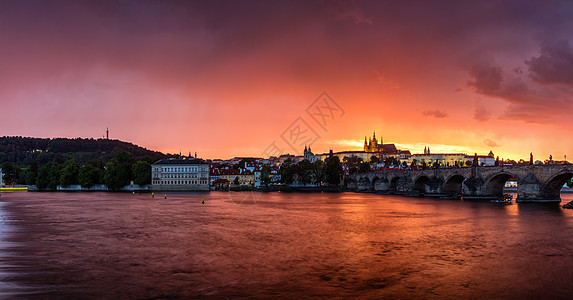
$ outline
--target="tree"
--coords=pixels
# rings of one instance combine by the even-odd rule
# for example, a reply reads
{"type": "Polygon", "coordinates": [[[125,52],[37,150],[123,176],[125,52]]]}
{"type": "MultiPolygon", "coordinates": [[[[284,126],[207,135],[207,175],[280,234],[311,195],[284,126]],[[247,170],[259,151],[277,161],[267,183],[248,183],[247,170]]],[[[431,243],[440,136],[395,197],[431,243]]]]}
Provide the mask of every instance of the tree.
{"type": "Polygon", "coordinates": [[[39,166],[38,168],[38,163],[35,162],[31,164],[29,169],[26,172],[25,177],[25,181],[27,185],[36,185],[37,175],[38,177],[38,172],[39,166]]]}
{"type": "Polygon", "coordinates": [[[325,180],[325,166],[323,162],[324,161],[318,160],[314,162],[314,179],[316,184],[319,185],[325,180]]]}
{"type": "Polygon", "coordinates": [[[102,173],[103,175],[103,170],[100,169],[90,164],[86,164],[80,168],[78,176],[78,180],[79,184],[83,187],[89,188],[95,184],[101,183],[102,173]]]}
{"type": "Polygon", "coordinates": [[[338,157],[337,156],[333,156],[333,157],[328,158],[326,162],[326,180],[328,184],[337,186],[340,183],[342,175],[342,166],[338,157]]]}
{"type": "Polygon", "coordinates": [[[38,189],[42,190],[47,188],[49,184],[49,172],[50,168],[47,164],[42,166],[38,169],[38,174],[36,180],[36,185],[38,189]]]}
{"type": "Polygon", "coordinates": [[[134,182],[139,185],[146,185],[151,183],[151,167],[150,163],[146,161],[141,160],[136,162],[133,166],[133,170],[132,170],[134,178],[134,182]]]}
{"type": "Polygon", "coordinates": [[[412,167],[410,168],[414,168],[417,167],[418,163],[419,162],[415,159],[413,159],[410,166],[412,167]]]}
{"type": "Polygon", "coordinates": [[[49,185],[48,187],[52,190],[56,190],[60,179],[61,173],[61,165],[56,163],[55,163],[51,165],[49,173],[49,185]]]}
{"type": "Polygon", "coordinates": [[[345,163],[352,164],[356,165],[363,162],[362,158],[359,157],[355,155],[351,155],[350,157],[344,156],[343,161],[345,163]]]}
{"type": "Polygon", "coordinates": [[[270,183],[270,179],[271,169],[269,165],[263,165],[261,170],[261,174],[260,179],[262,183],[266,186],[270,183]]]}
{"type": "Polygon", "coordinates": [[[106,165],[106,167],[104,177],[104,182],[109,189],[114,190],[118,190],[122,187],[126,185],[127,184],[121,184],[124,182],[120,182],[119,173],[119,168],[116,162],[114,161],[109,161],[106,165]]]}
{"type": "Polygon", "coordinates": [[[238,176],[236,176],[233,182],[235,185],[239,185],[240,181],[238,176]]]}
{"type": "Polygon", "coordinates": [[[370,158],[370,162],[373,163],[380,163],[380,159],[375,155],[372,155],[370,158]]]}
{"type": "Polygon", "coordinates": [[[361,162],[363,163],[360,163],[358,171],[360,173],[367,173],[371,171],[371,169],[370,164],[366,162],[361,162]]]}
{"type": "Polygon", "coordinates": [[[135,162],[135,159],[133,155],[125,151],[118,151],[115,155],[113,159],[106,164],[106,168],[104,178],[105,183],[107,187],[113,190],[118,190],[123,187],[129,184],[132,179],[132,169],[135,162]]]}
{"type": "Polygon", "coordinates": [[[280,167],[279,174],[280,172],[281,178],[281,182],[284,184],[292,184],[294,180],[295,169],[292,163],[292,162],[291,158],[288,158],[280,167]]]}
{"type": "Polygon", "coordinates": [[[9,185],[13,185],[17,183],[20,171],[19,167],[12,164],[13,163],[6,162],[1,165],[2,172],[4,175],[3,174],[3,179],[4,183],[9,185]]]}
{"type": "Polygon", "coordinates": [[[62,169],[59,182],[61,186],[66,186],[74,184],[78,184],[79,167],[77,163],[73,160],[68,160],[62,169]]]}
{"type": "Polygon", "coordinates": [[[314,167],[311,162],[307,159],[303,159],[303,160],[299,162],[296,166],[296,173],[299,177],[299,181],[304,185],[305,185],[311,182],[312,178],[313,168],[314,167]]]}
{"type": "Polygon", "coordinates": [[[38,175],[36,181],[37,187],[40,189],[44,189],[48,188],[55,191],[60,180],[60,170],[61,166],[53,161],[42,166],[38,170],[38,175]]]}
{"type": "Polygon", "coordinates": [[[385,166],[398,166],[400,164],[398,160],[395,157],[389,156],[390,157],[386,157],[384,161],[385,166]]]}
{"type": "Polygon", "coordinates": [[[85,163],[93,166],[103,171],[105,168],[105,163],[101,157],[100,158],[93,160],[88,161],[85,163]]]}

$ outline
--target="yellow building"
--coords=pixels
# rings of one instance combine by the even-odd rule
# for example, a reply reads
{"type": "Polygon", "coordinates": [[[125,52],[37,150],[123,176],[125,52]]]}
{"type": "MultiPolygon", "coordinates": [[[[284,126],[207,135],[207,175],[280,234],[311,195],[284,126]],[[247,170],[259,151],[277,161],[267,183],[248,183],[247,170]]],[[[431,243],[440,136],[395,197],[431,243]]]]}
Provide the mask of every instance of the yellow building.
{"type": "Polygon", "coordinates": [[[226,180],[230,183],[233,183],[238,176],[239,179],[239,185],[250,185],[255,183],[255,174],[250,171],[242,169],[214,169],[211,174],[212,177],[220,180],[222,179],[226,180]]]}

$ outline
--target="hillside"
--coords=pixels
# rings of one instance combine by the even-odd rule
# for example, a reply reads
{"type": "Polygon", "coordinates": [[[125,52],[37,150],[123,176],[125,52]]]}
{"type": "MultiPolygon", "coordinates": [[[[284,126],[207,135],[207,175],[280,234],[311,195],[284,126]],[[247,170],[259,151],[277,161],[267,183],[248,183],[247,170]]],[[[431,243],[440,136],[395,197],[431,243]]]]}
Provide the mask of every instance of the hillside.
{"type": "Polygon", "coordinates": [[[147,157],[151,160],[158,160],[166,157],[163,153],[149,150],[131,143],[118,140],[104,139],[90,139],[78,138],[74,139],[64,138],[55,138],[7,137],[0,137],[0,164],[7,162],[22,165],[28,165],[36,163],[41,165],[51,162],[63,163],[69,159],[73,159],[79,163],[84,163],[91,160],[101,159],[106,161],[113,157],[114,153],[122,150],[131,153],[134,157],[139,158],[147,157]]]}

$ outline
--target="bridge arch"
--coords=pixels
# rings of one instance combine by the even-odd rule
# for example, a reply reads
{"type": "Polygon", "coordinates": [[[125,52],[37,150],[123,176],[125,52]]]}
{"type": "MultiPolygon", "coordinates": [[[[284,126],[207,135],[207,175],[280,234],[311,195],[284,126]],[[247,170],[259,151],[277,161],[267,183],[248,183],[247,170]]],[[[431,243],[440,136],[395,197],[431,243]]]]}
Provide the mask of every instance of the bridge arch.
{"type": "Polygon", "coordinates": [[[511,173],[505,172],[500,172],[490,176],[485,180],[484,189],[484,195],[493,196],[497,196],[501,197],[503,194],[503,190],[507,181],[512,177],[519,178],[511,173]]]}
{"type": "Polygon", "coordinates": [[[542,186],[541,190],[541,194],[547,199],[551,199],[560,200],[560,191],[564,184],[573,177],[573,171],[563,171],[553,176],[542,186]]]}
{"type": "Polygon", "coordinates": [[[388,189],[389,193],[396,194],[396,193],[398,189],[398,183],[401,177],[399,176],[394,176],[396,177],[392,177],[389,181],[389,185],[388,189]]]}
{"type": "Polygon", "coordinates": [[[458,174],[453,174],[448,177],[445,181],[444,185],[442,189],[443,193],[448,195],[449,196],[453,196],[462,195],[462,185],[464,180],[466,180],[467,179],[463,176],[458,174]]]}
{"type": "Polygon", "coordinates": [[[427,182],[430,178],[427,176],[422,174],[415,178],[414,181],[413,190],[419,193],[419,195],[423,195],[426,191],[426,184],[427,182]]]}
{"type": "Polygon", "coordinates": [[[375,176],[372,180],[372,187],[374,191],[386,191],[388,188],[388,182],[386,178],[375,176]]]}
{"type": "Polygon", "coordinates": [[[345,182],[347,187],[352,190],[356,190],[357,188],[357,180],[353,177],[347,177],[345,182]]]}

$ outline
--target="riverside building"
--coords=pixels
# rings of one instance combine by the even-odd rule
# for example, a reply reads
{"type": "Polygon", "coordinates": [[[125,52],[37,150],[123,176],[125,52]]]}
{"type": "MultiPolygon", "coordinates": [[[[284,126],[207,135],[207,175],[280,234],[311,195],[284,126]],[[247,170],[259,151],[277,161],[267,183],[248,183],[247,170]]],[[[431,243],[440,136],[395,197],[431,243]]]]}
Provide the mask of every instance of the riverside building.
{"type": "Polygon", "coordinates": [[[168,159],[160,160],[151,165],[152,177],[152,184],[151,189],[155,191],[209,191],[209,163],[208,163],[201,159],[191,158],[187,158],[174,159],[168,159]]]}

